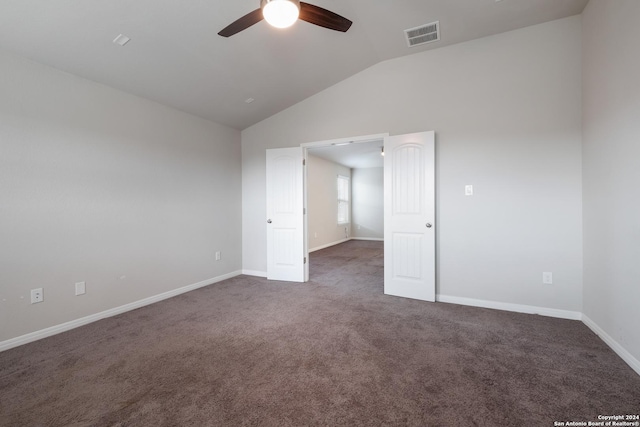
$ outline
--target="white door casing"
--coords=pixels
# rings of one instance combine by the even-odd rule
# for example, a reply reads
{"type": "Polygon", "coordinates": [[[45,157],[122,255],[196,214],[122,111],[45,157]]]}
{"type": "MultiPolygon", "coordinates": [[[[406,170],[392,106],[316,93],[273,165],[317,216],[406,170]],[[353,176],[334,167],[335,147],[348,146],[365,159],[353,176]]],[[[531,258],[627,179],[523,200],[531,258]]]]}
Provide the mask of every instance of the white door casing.
{"type": "Polygon", "coordinates": [[[384,290],[385,294],[435,302],[435,160],[435,133],[427,132],[386,137],[384,144],[384,282],[384,290]]]}
{"type": "Polygon", "coordinates": [[[303,210],[304,206],[303,181],[303,150],[300,146],[295,148],[270,149],[266,150],[267,219],[267,279],[274,280],[305,282],[305,276],[304,219],[303,210]]]}

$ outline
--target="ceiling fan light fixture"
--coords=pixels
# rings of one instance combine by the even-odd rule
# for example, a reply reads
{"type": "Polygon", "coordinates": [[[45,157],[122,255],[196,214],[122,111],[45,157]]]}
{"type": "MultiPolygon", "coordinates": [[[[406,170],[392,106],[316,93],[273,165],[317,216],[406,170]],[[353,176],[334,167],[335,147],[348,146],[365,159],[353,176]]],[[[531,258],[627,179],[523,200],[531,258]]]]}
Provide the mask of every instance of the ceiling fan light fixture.
{"type": "Polygon", "coordinates": [[[300,0],[261,0],[261,7],[264,19],[271,25],[277,28],[287,28],[294,24],[298,20],[300,9],[300,0]]]}

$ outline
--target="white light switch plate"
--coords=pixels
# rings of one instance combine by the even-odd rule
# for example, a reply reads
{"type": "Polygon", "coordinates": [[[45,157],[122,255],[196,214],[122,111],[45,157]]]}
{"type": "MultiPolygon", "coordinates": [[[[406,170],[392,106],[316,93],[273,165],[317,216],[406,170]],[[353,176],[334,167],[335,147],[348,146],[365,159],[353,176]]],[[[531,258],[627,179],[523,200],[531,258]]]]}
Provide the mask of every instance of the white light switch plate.
{"type": "Polygon", "coordinates": [[[81,295],[86,293],[86,283],[84,282],[79,282],[75,283],[75,294],[76,296],[81,295]]]}
{"type": "Polygon", "coordinates": [[[473,185],[465,185],[465,194],[466,196],[470,196],[473,195],[473,185]]]}

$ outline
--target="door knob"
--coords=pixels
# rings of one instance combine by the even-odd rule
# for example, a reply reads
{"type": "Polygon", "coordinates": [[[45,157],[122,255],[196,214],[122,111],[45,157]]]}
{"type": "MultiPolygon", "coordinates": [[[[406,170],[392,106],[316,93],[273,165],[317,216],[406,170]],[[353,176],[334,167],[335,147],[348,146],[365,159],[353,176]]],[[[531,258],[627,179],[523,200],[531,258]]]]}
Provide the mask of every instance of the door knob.
{"type": "Polygon", "coordinates": [[[269,218],[267,221],[268,224],[271,224],[272,222],[271,218],[270,220],[269,218]]]}
{"type": "Polygon", "coordinates": [[[427,228],[431,228],[432,226],[432,224],[431,223],[427,223],[426,226],[427,228]]]}

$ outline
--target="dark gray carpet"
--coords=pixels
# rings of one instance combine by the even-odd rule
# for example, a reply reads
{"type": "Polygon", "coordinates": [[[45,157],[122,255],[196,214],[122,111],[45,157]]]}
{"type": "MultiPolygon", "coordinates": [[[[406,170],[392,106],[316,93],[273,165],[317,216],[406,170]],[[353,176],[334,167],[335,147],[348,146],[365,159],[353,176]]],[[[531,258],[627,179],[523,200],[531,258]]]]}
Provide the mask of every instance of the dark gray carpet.
{"type": "Polygon", "coordinates": [[[353,241],[311,254],[311,284],[292,284],[242,276],[43,340],[0,353],[0,426],[171,426],[260,425],[269,426],[346,425],[485,426],[553,426],[554,421],[593,420],[600,414],[634,414],[640,412],[640,378],[581,322],[445,304],[433,304],[382,295],[382,243],[353,241]]]}

